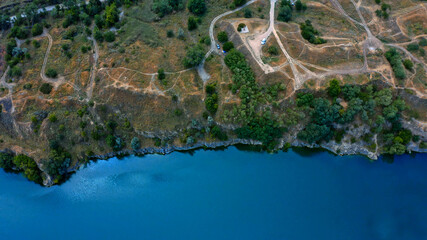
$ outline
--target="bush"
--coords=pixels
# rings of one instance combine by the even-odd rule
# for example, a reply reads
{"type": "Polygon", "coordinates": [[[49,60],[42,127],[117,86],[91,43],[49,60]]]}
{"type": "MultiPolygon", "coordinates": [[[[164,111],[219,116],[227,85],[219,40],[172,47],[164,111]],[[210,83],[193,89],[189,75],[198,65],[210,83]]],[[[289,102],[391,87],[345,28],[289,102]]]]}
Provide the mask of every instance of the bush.
{"type": "MultiPolygon", "coordinates": [[[[13,162],[13,155],[8,153],[4,153],[0,152],[0,168],[2,168],[6,171],[4,172],[11,172],[15,171],[13,169],[16,167],[14,163],[13,162]]],[[[0,106],[1,108],[1,104],[0,106]]]]}
{"type": "Polygon", "coordinates": [[[167,33],[167,37],[170,38],[174,37],[174,33],[173,30],[168,30],[167,33]]]}
{"type": "MultiPolygon", "coordinates": [[[[238,26],[237,30],[239,31],[237,32],[241,32],[242,29],[246,27],[247,26],[243,23],[240,23],[238,26]]],[[[228,41],[228,40],[229,39],[225,40],[228,41]]]]}
{"type": "Polygon", "coordinates": [[[33,39],[32,44],[34,47],[35,48],[39,48],[40,46],[40,42],[36,40],[34,40],[33,39]]]}
{"type": "Polygon", "coordinates": [[[52,113],[54,114],[50,114],[48,118],[50,122],[54,123],[55,122],[58,120],[56,116],[56,114],[52,113]]]}
{"type": "Polygon", "coordinates": [[[197,15],[201,15],[205,13],[206,11],[206,5],[205,0],[189,0],[188,3],[187,8],[188,6],[189,11],[197,15]]]}
{"type": "Polygon", "coordinates": [[[22,71],[20,67],[18,66],[13,66],[9,73],[9,76],[12,77],[20,77],[22,75],[22,71]]]}
{"type": "Polygon", "coordinates": [[[386,59],[388,60],[391,66],[396,77],[396,78],[401,79],[401,80],[406,78],[406,74],[403,66],[400,54],[399,54],[395,48],[391,48],[393,49],[388,50],[385,54],[386,59]]]}
{"type": "Polygon", "coordinates": [[[329,82],[328,92],[329,96],[334,97],[338,97],[341,92],[341,89],[339,81],[335,79],[333,79],[333,80],[329,82]]]}
{"type": "Polygon", "coordinates": [[[56,78],[57,76],[58,75],[56,70],[51,68],[50,68],[46,71],[45,75],[50,78],[56,78]]]}
{"type": "Polygon", "coordinates": [[[224,42],[223,47],[224,51],[228,52],[232,49],[234,48],[234,44],[231,42],[229,41],[225,43],[224,42]]]}
{"type": "Polygon", "coordinates": [[[268,53],[272,55],[278,55],[279,53],[278,48],[275,46],[270,46],[268,49],[268,53]]]}
{"type": "Polygon", "coordinates": [[[301,0],[297,0],[295,3],[295,7],[297,11],[305,11],[307,9],[307,5],[306,4],[301,2],[301,0]]]}
{"type": "Polygon", "coordinates": [[[403,62],[404,67],[409,70],[412,71],[413,69],[413,65],[414,65],[412,61],[408,59],[405,59],[403,62]]]}
{"type": "Polygon", "coordinates": [[[287,22],[291,20],[292,18],[292,10],[290,6],[286,5],[282,5],[279,10],[279,13],[277,19],[280,21],[287,22]]]}
{"type": "Polygon", "coordinates": [[[418,51],[419,49],[419,45],[416,43],[410,43],[412,44],[408,44],[407,49],[409,51],[418,51]]]}
{"type": "Polygon", "coordinates": [[[185,33],[183,29],[181,27],[180,29],[179,27],[178,32],[177,38],[181,40],[184,40],[185,38],[185,33]]]}
{"type": "Polygon", "coordinates": [[[104,34],[104,38],[106,42],[113,42],[115,41],[115,37],[116,37],[114,32],[110,31],[108,31],[104,34]]]}
{"type": "Polygon", "coordinates": [[[215,114],[218,108],[218,96],[216,92],[216,83],[210,83],[212,84],[207,84],[205,89],[206,93],[206,95],[205,104],[206,108],[210,113],[215,114]]]}
{"type": "Polygon", "coordinates": [[[33,181],[37,183],[42,183],[41,172],[36,163],[33,159],[27,156],[21,154],[14,157],[13,160],[14,165],[20,170],[18,171],[22,171],[24,175],[28,180],[33,181]]]}
{"type": "Polygon", "coordinates": [[[135,149],[135,151],[140,149],[140,144],[141,146],[139,138],[135,137],[134,137],[131,142],[131,146],[134,151],[135,149]]]}
{"type": "Polygon", "coordinates": [[[222,43],[224,43],[228,41],[228,36],[226,32],[225,31],[221,31],[220,33],[219,31],[217,38],[218,36],[218,41],[222,43]]]}
{"type": "Polygon", "coordinates": [[[247,1],[248,0],[234,0],[234,2],[233,2],[235,6],[238,6],[236,7],[244,5],[247,1]]]}
{"type": "Polygon", "coordinates": [[[194,67],[200,64],[203,60],[205,53],[203,47],[199,44],[196,45],[188,50],[186,56],[183,61],[184,65],[187,67],[194,67]]]}
{"type": "Polygon", "coordinates": [[[247,18],[252,18],[252,11],[250,9],[246,8],[244,11],[244,17],[247,18]]]}
{"type": "Polygon", "coordinates": [[[32,28],[32,32],[31,30],[33,36],[37,36],[42,34],[43,32],[43,26],[39,23],[35,24],[32,28]]]}
{"type": "Polygon", "coordinates": [[[325,42],[327,41],[322,38],[316,36],[320,34],[319,33],[312,25],[310,20],[306,20],[305,23],[301,23],[300,25],[301,33],[302,37],[308,41],[313,44],[320,44],[327,43],[325,42]]]}
{"type": "Polygon", "coordinates": [[[216,125],[213,127],[212,128],[210,132],[212,137],[220,140],[221,141],[227,141],[228,139],[228,138],[227,134],[223,131],[216,125]]]}
{"type": "Polygon", "coordinates": [[[419,42],[419,46],[425,47],[426,45],[427,47],[427,39],[423,38],[421,38],[419,42]]]}
{"type": "Polygon", "coordinates": [[[44,94],[50,94],[53,88],[49,83],[43,83],[40,88],[39,90],[44,94]]]}
{"type": "Polygon", "coordinates": [[[165,79],[166,75],[165,76],[165,72],[163,68],[160,68],[158,71],[158,79],[161,80],[165,79]]]}
{"type": "Polygon", "coordinates": [[[197,19],[195,17],[191,16],[188,19],[188,30],[191,30],[189,31],[196,29],[197,27],[197,19]]]}

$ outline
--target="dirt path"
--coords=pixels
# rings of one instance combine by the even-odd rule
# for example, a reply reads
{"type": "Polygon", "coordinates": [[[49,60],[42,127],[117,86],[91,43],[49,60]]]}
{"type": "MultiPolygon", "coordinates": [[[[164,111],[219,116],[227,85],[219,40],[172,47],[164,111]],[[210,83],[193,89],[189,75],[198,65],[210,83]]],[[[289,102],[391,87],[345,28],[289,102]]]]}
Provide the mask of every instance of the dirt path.
{"type": "Polygon", "coordinates": [[[92,40],[94,48],[94,52],[93,56],[94,60],[93,64],[91,68],[90,76],[90,80],[89,85],[86,91],[87,98],[87,101],[90,101],[92,97],[93,93],[93,90],[95,86],[95,80],[97,72],[98,63],[99,55],[99,47],[96,40],[93,35],[93,33],[94,25],[92,28],[92,35],[90,38],[90,40],[92,40]]]}
{"type": "Polygon", "coordinates": [[[40,76],[42,79],[44,81],[52,84],[56,90],[61,84],[65,83],[65,78],[62,76],[59,77],[55,79],[51,78],[49,78],[45,75],[46,71],[46,67],[48,60],[50,51],[53,44],[53,40],[47,29],[44,29],[44,31],[42,35],[40,36],[45,36],[48,38],[49,44],[48,42],[48,47],[45,54],[42,67],[40,74],[40,76]]]}

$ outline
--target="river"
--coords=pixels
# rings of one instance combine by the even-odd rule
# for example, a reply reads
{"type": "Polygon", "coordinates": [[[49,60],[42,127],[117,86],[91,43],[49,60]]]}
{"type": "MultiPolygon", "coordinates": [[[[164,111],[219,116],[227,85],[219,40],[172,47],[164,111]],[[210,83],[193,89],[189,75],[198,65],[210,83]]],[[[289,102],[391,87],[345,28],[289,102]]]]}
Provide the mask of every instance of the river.
{"type": "Polygon", "coordinates": [[[25,180],[22,176],[0,172],[0,239],[208,239],[240,239],[295,240],[316,239],[377,240],[427,239],[427,159],[425,154],[397,156],[392,164],[381,161],[372,162],[363,157],[355,156],[338,157],[326,152],[317,152],[305,154],[295,150],[273,154],[244,151],[231,147],[225,150],[209,151],[200,150],[190,153],[174,153],[166,156],[152,155],[96,162],[81,170],[63,185],[45,188],[25,180]]]}

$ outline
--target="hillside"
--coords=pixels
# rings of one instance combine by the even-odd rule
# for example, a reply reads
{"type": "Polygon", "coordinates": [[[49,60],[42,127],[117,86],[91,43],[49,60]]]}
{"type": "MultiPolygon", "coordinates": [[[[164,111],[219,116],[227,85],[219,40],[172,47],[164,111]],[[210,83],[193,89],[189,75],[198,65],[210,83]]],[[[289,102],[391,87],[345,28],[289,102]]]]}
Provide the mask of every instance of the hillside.
{"type": "MultiPolygon", "coordinates": [[[[22,172],[31,180],[49,185],[64,181],[67,175],[94,158],[136,153],[165,153],[178,149],[187,149],[244,143],[258,144],[268,151],[285,150],[291,146],[323,147],[337,154],[363,154],[375,160],[381,154],[402,154],[413,151],[426,151],[427,98],[427,1],[368,0],[356,2],[352,0],[281,1],[271,0],[232,1],[222,0],[147,0],[69,1],[39,0],[34,2],[21,1],[21,5],[2,8],[0,16],[0,151],[0,165],[4,170],[22,172]],[[45,11],[37,6],[46,6],[45,11]]],[[[19,1],[5,1],[0,7],[12,5],[19,1]]]]}

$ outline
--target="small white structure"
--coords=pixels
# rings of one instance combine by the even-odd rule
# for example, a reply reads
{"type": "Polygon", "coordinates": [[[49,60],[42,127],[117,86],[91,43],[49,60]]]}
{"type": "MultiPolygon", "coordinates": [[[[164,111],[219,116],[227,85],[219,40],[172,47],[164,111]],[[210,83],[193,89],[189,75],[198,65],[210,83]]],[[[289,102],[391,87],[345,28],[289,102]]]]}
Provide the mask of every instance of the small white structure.
{"type": "Polygon", "coordinates": [[[245,27],[241,29],[241,33],[249,33],[249,30],[247,26],[245,26],[245,27]]]}

